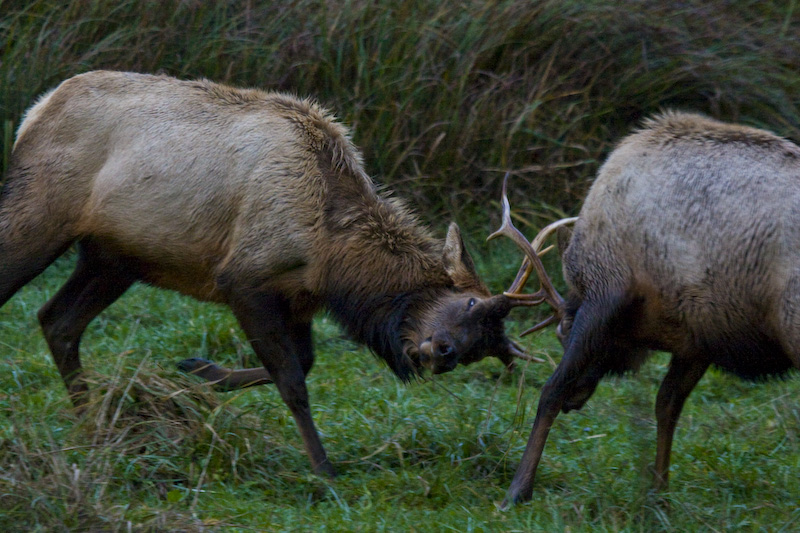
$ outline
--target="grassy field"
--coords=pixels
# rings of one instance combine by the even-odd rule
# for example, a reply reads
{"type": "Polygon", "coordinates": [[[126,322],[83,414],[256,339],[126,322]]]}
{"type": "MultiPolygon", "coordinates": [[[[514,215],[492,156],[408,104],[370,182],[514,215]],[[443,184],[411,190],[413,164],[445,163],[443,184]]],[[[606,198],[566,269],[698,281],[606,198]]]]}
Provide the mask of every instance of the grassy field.
{"type": "MultiPolygon", "coordinates": [[[[139,285],[89,327],[84,342],[84,360],[96,391],[88,412],[78,417],[72,410],[34,318],[34,311],[67,278],[72,258],[64,258],[0,310],[0,341],[4,371],[0,375],[0,524],[6,531],[251,530],[278,531],[796,531],[800,526],[800,404],[800,379],[753,384],[711,371],[691,396],[679,425],[673,455],[672,490],[661,498],[648,493],[655,438],[653,400],[668,359],[658,354],[635,376],[604,381],[584,410],[563,416],[556,422],[540,469],[532,501],[503,512],[497,510],[523,451],[540,387],[553,369],[550,364],[524,366],[505,374],[497,361],[485,361],[424,382],[403,386],[367,352],[345,339],[326,316],[314,323],[318,358],[309,380],[313,411],[330,456],[341,475],[331,482],[312,476],[294,423],[273,387],[219,395],[177,373],[174,363],[188,356],[205,356],[233,366],[253,363],[244,339],[228,311],[139,285]]],[[[551,331],[523,343],[528,351],[556,361],[561,354],[551,331]]],[[[520,310],[509,327],[514,333],[531,320],[520,310]]],[[[489,254],[484,270],[502,261],[489,254]]]]}
{"type": "MultiPolygon", "coordinates": [[[[669,357],[657,353],[638,375],[605,380],[584,409],[557,419],[540,466],[532,501],[503,512],[497,509],[524,449],[540,389],[562,354],[552,330],[521,340],[524,348],[551,363],[520,366],[510,375],[494,360],[407,386],[401,384],[365,350],[346,339],[325,315],[315,322],[317,362],[308,381],[314,415],[330,457],[341,474],[334,482],[312,477],[295,424],[273,387],[219,394],[177,372],[174,362],[199,355],[232,366],[256,364],[229,311],[138,285],[90,325],[83,342],[83,360],[92,382],[93,404],[80,416],[72,410],[37,324],[35,313],[69,275],[75,257],[67,255],[0,309],[0,511],[0,526],[9,531],[800,531],[800,379],[748,383],[712,370],[688,400],[676,434],[669,494],[651,495],[649,469],[655,453],[654,398],[669,357]]],[[[649,114],[672,106],[767,128],[800,142],[800,8],[795,1],[508,1],[444,3],[434,0],[242,2],[67,0],[0,1],[0,168],[5,168],[21,115],[39,94],[73,74],[99,68],[168,73],[315,96],[352,127],[370,173],[411,202],[441,236],[450,217],[466,228],[468,243],[494,292],[508,285],[520,260],[510,244],[482,242],[497,225],[500,177],[512,173],[512,200],[520,227],[530,234],[544,221],[576,211],[598,165],[619,138],[649,114]]],[[[507,328],[515,335],[537,320],[530,312],[515,310],[507,328]]],[[[557,273],[556,257],[547,264],[557,273]]]]}

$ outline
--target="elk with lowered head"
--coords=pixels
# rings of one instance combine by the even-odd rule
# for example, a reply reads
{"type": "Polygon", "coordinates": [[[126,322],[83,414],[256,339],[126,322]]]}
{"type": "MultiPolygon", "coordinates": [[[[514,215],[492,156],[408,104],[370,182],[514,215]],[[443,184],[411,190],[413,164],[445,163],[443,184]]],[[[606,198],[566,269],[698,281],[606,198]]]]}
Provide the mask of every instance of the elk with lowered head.
{"type": "Polygon", "coordinates": [[[551,286],[537,256],[539,242],[530,245],[511,224],[506,200],[503,227],[494,235],[506,235],[522,246],[527,256],[510,296],[535,303],[546,301],[554,308],[558,335],[564,347],[563,358],[541,391],[536,417],[523,457],[508,491],[504,505],[531,498],[533,481],[551,425],[559,413],[582,408],[603,376],[638,369],[651,349],[672,353],[670,365],[656,398],[657,448],[655,463],[655,488],[667,487],[673,433],[686,398],[711,364],[751,380],[800,368],[800,147],[761,129],[723,123],[695,114],[669,112],[647,121],[642,129],[623,139],[601,168],[589,192],[563,256],[563,272],[570,291],[565,305],[551,286]],[[519,293],[534,263],[549,291],[535,299],[519,293]]]}
{"type": "Polygon", "coordinates": [[[65,285],[39,312],[39,321],[59,371],[73,402],[80,405],[87,388],[80,375],[79,342],[86,325],[137,281],[230,306],[263,366],[255,379],[274,382],[296,421],[315,473],[334,474],[311,417],[305,378],[313,363],[311,320],[316,311],[327,309],[355,340],[365,344],[405,381],[425,367],[438,374],[491,355],[508,364],[519,351],[505,336],[503,321],[511,306],[505,296],[492,296],[479,278],[455,223],[450,226],[445,242],[435,239],[400,202],[378,194],[346,129],[316,103],[272,92],[239,89],[204,81],[180,81],[171,77],[99,71],[75,76],[43,96],[25,115],[16,139],[0,201],[0,306],[76,242],[78,250],[77,267],[65,285]]]}

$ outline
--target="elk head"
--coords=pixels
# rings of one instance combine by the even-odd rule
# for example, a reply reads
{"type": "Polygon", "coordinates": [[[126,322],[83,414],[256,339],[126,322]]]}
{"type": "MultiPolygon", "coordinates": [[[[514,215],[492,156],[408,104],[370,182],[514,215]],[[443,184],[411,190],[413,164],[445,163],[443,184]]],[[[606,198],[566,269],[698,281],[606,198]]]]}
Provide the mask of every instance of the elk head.
{"type": "Polygon", "coordinates": [[[504,320],[511,308],[508,299],[502,296],[488,296],[475,293],[453,294],[440,299],[423,313],[421,323],[426,325],[423,330],[430,333],[418,344],[418,356],[420,365],[428,369],[435,375],[453,370],[458,364],[466,365],[480,360],[487,356],[497,357],[507,366],[513,362],[514,358],[526,355],[516,345],[506,337],[504,329],[504,320]]]}
{"type": "Polygon", "coordinates": [[[446,272],[453,282],[455,290],[446,294],[440,294],[421,306],[414,321],[416,327],[409,331],[406,346],[406,354],[418,364],[437,375],[454,369],[459,364],[466,365],[480,360],[487,356],[497,357],[508,367],[516,357],[537,360],[528,356],[513,342],[506,337],[504,329],[504,320],[512,307],[510,299],[502,295],[492,296],[477,274],[473,261],[465,249],[457,224],[450,224],[442,258],[446,272]]]}

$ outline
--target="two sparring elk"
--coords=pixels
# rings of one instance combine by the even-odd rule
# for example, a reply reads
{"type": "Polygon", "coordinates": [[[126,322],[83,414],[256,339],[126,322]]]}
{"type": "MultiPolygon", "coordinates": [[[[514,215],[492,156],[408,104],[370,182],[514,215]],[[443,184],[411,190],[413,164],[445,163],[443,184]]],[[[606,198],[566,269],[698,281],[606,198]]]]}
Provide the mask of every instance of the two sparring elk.
{"type": "Polygon", "coordinates": [[[325,307],[354,339],[368,345],[401,379],[408,380],[424,366],[438,374],[491,355],[508,364],[519,351],[504,333],[503,320],[512,306],[504,295],[492,297],[479,278],[456,225],[451,225],[444,243],[434,239],[400,203],[378,194],[346,129],[315,103],[279,94],[233,88],[205,81],[180,81],[170,77],[99,71],[73,77],[42,97],[26,114],[18,132],[0,201],[0,306],[76,242],[79,254],[75,271],[58,293],[40,309],[39,320],[59,372],[75,404],[83,401],[87,388],[80,375],[79,342],[88,323],[138,281],[230,306],[264,367],[261,371],[225,376],[225,386],[239,386],[246,380],[274,382],[296,421],[315,473],[334,474],[311,417],[305,378],[313,363],[311,318],[325,307]]]}
{"type": "Polygon", "coordinates": [[[345,129],[315,103],[273,93],[129,73],[93,72],[67,80],[28,111],[18,133],[0,200],[0,306],[76,242],[79,252],[76,269],[65,285],[38,313],[44,334],[71,398],[80,404],[87,389],[80,376],[79,341],[87,324],[138,280],[231,307],[265,369],[226,376],[211,364],[206,370],[232,388],[249,380],[275,383],[296,421],[315,472],[333,474],[310,413],[305,377],[313,364],[310,318],[326,307],[354,338],[370,347],[400,378],[408,379],[425,366],[437,374],[492,354],[507,363],[520,351],[504,336],[503,319],[514,305],[552,304],[558,328],[565,355],[543,389],[529,441],[505,503],[528,499],[548,432],[559,412],[582,408],[603,376],[638,368],[651,348],[672,352],[671,365],[657,396],[656,484],[666,486],[672,437],[684,401],[710,364],[751,379],[800,367],[800,147],[761,130],[727,125],[694,115],[666,113],[620,143],[603,167],[587,198],[562,260],[570,294],[566,305],[549,282],[537,256],[541,238],[530,246],[510,223],[507,204],[503,233],[525,248],[528,259],[508,295],[491,296],[479,278],[454,224],[443,243],[436,240],[397,202],[379,195],[345,129]],[[519,295],[531,269],[537,269],[545,288],[535,295],[519,295]]]}
{"type": "Polygon", "coordinates": [[[506,234],[522,246],[528,257],[511,291],[516,299],[534,263],[548,289],[528,300],[552,304],[559,324],[557,332],[565,350],[562,360],[541,391],[536,418],[523,456],[503,505],[530,499],[535,475],[549,431],[559,412],[582,408],[603,376],[638,369],[651,349],[672,352],[671,362],[656,399],[657,441],[655,484],[658,489],[667,485],[673,435],[684,401],[711,364],[750,380],[800,367],[800,147],[763,130],[721,123],[692,113],[666,113],[647,122],[643,129],[624,139],[604,163],[585,201],[563,258],[563,273],[571,292],[565,305],[547,279],[536,254],[541,242],[530,245],[511,224],[506,200],[503,227],[497,234],[506,234]]]}

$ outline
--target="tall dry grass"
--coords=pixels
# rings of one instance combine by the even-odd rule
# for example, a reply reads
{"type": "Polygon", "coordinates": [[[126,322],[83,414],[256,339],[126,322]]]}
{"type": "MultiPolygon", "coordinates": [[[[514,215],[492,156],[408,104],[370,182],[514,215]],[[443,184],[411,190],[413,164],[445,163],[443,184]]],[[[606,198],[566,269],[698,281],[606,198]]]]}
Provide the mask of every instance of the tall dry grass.
{"type": "Polygon", "coordinates": [[[0,121],[3,125],[4,157],[7,161],[14,127],[35,96],[75,73],[98,68],[159,72],[316,96],[355,129],[355,139],[365,152],[369,170],[383,182],[413,198],[424,214],[457,213],[496,197],[500,176],[511,170],[514,189],[535,205],[544,204],[575,212],[598,164],[617,140],[645,116],[667,107],[685,108],[765,127],[800,140],[800,17],[795,1],[691,1],[684,2],[571,0],[442,2],[427,0],[387,2],[347,0],[276,2],[212,2],[169,0],[161,2],[94,0],[2,2],[0,12],[0,121]]]}

